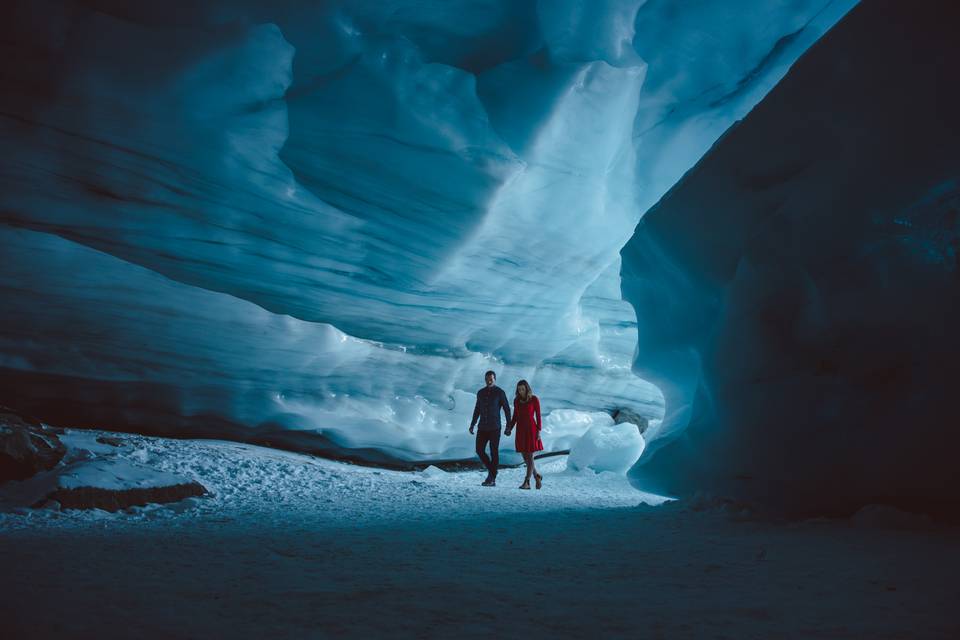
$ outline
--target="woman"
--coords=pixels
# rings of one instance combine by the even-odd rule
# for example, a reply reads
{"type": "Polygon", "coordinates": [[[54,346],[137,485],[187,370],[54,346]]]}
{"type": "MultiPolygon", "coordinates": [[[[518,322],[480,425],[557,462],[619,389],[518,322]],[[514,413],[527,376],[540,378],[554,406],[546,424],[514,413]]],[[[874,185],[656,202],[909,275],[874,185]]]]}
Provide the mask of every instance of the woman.
{"type": "Polygon", "coordinates": [[[526,477],[520,489],[530,490],[530,476],[534,477],[537,490],[542,488],[542,477],[536,470],[534,462],[534,452],[543,450],[540,434],[542,423],[540,405],[537,396],[533,395],[530,387],[526,380],[521,380],[517,383],[512,416],[505,433],[508,437],[515,425],[517,429],[515,444],[516,451],[522,454],[526,467],[526,477]]]}

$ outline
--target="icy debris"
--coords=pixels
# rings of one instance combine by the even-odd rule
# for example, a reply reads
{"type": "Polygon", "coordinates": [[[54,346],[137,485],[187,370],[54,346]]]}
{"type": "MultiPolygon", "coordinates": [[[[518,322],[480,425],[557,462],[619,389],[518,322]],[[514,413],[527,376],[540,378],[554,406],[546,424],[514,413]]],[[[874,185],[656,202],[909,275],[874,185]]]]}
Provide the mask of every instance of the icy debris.
{"type": "Polygon", "coordinates": [[[448,475],[445,471],[433,465],[431,465],[420,471],[421,475],[430,478],[437,478],[444,477],[448,475]]]}

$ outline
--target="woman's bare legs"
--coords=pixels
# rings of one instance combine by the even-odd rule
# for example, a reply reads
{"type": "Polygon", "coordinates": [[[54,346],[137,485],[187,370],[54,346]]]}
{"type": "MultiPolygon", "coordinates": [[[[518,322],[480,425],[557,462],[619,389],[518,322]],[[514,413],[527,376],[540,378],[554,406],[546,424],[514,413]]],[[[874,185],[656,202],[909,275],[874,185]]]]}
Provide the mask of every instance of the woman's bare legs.
{"type": "Polygon", "coordinates": [[[530,489],[530,479],[532,471],[533,461],[533,454],[525,452],[522,454],[526,467],[526,475],[523,484],[518,488],[525,489],[530,489]]]}
{"type": "Polygon", "coordinates": [[[537,472],[534,461],[534,453],[530,453],[530,463],[528,473],[528,481],[529,479],[529,475],[531,472],[535,480],[536,489],[541,489],[542,483],[542,475],[537,472]]]}

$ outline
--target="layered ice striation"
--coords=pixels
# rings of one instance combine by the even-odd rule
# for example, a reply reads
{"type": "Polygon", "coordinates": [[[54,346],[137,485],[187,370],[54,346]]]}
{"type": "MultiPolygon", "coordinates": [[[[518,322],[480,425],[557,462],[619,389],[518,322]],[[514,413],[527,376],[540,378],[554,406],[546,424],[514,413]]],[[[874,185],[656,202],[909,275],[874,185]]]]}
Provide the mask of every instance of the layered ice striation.
{"type": "Polygon", "coordinates": [[[782,82],[646,215],[623,253],[623,293],[637,308],[639,344],[636,371],[663,389],[667,413],[632,474],[641,487],[675,496],[703,490],[795,515],[852,513],[865,504],[883,501],[910,510],[959,514],[960,477],[956,460],[960,415],[954,389],[960,376],[960,196],[960,90],[955,80],[960,44],[945,5],[878,2],[860,4],[797,62],[782,82]]]}
{"type": "MultiPolygon", "coordinates": [[[[2,26],[0,137],[6,152],[0,160],[0,289],[3,297],[0,399],[53,422],[153,432],[257,438],[380,461],[467,458],[473,449],[466,428],[483,371],[493,367],[510,395],[517,378],[528,378],[546,409],[595,413],[624,407],[653,420],[664,412],[660,390],[634,373],[635,315],[619,293],[620,252],[640,218],[726,128],[758,102],[798,56],[852,6],[852,0],[702,1],[684,7],[665,1],[423,2],[125,2],[90,0],[83,2],[16,2],[2,26]]],[[[547,448],[562,449],[582,434],[563,431],[547,448]]]]}

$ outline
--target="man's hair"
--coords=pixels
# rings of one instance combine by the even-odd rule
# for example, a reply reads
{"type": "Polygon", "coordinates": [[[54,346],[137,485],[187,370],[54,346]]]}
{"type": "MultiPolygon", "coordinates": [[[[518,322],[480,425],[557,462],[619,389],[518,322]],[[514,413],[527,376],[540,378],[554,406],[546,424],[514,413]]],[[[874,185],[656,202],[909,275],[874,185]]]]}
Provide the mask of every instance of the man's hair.
{"type": "Polygon", "coordinates": [[[485,372],[484,377],[485,378],[491,375],[496,379],[496,374],[493,370],[489,370],[485,372]]]}

